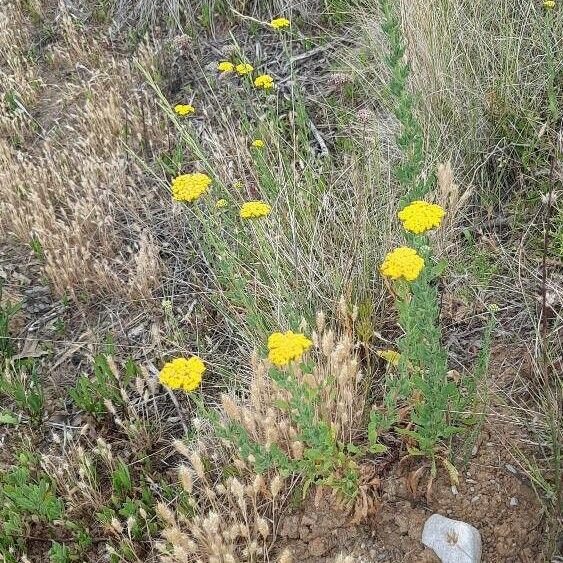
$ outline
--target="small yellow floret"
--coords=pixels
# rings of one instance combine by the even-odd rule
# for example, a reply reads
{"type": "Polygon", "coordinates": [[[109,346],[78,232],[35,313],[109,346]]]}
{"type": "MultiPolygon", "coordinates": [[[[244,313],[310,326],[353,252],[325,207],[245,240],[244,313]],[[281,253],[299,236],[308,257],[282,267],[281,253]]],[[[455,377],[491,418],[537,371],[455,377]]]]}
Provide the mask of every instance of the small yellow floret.
{"type": "Polygon", "coordinates": [[[254,81],[254,86],[257,88],[261,88],[267,90],[273,88],[274,84],[273,78],[269,75],[265,74],[257,77],[254,81]]]}
{"type": "Polygon", "coordinates": [[[188,104],[179,104],[174,107],[174,109],[175,113],[180,116],[184,117],[189,115],[195,112],[195,108],[192,105],[188,104]]]}
{"type": "Polygon", "coordinates": [[[422,234],[432,229],[439,227],[445,214],[444,210],[441,206],[423,201],[417,200],[408,205],[397,214],[406,230],[415,234],[422,234]]]}
{"type": "Polygon", "coordinates": [[[543,5],[546,9],[550,10],[555,8],[556,4],[555,0],[544,0],[543,5]]]}
{"type": "Polygon", "coordinates": [[[271,19],[270,26],[276,29],[278,29],[285,28],[290,26],[290,20],[285,18],[276,18],[272,20],[271,19]]]}
{"type": "Polygon", "coordinates": [[[408,281],[413,281],[417,279],[424,267],[424,259],[414,249],[407,247],[400,247],[388,253],[380,269],[381,273],[386,277],[393,279],[403,278],[408,281]]]}
{"type": "Polygon", "coordinates": [[[222,209],[228,207],[228,201],[225,199],[220,199],[216,202],[215,207],[218,209],[222,209]]]}
{"type": "Polygon", "coordinates": [[[241,190],[243,187],[244,189],[244,183],[240,181],[238,181],[233,183],[233,188],[239,190],[241,190]]]}
{"type": "Polygon", "coordinates": [[[235,65],[232,63],[228,61],[223,61],[218,64],[217,69],[220,72],[226,73],[229,72],[233,72],[235,69],[235,65]]]}
{"type": "Polygon", "coordinates": [[[240,63],[236,65],[236,71],[240,76],[249,74],[253,72],[254,68],[251,64],[247,63],[240,63]]]}
{"type": "Polygon", "coordinates": [[[171,188],[172,192],[172,196],[174,200],[182,202],[191,202],[196,200],[204,194],[208,189],[212,181],[210,177],[202,173],[194,173],[181,175],[173,179],[171,188]]]}
{"type": "Polygon", "coordinates": [[[195,390],[200,384],[206,367],[202,360],[197,356],[193,356],[188,359],[184,358],[177,358],[165,364],[160,372],[159,377],[160,383],[172,389],[182,389],[187,392],[195,390]]]}
{"type": "Polygon", "coordinates": [[[268,204],[261,201],[251,201],[245,203],[241,206],[240,213],[240,217],[244,219],[260,218],[268,215],[271,211],[271,206],[268,204]]]}
{"type": "Polygon", "coordinates": [[[268,358],[272,364],[280,367],[284,366],[297,359],[312,346],[312,341],[308,339],[304,334],[288,331],[284,333],[278,332],[272,334],[268,339],[268,358]]]}
{"type": "Polygon", "coordinates": [[[264,141],[260,139],[256,139],[252,141],[251,146],[254,148],[263,148],[265,145],[264,141]]]}

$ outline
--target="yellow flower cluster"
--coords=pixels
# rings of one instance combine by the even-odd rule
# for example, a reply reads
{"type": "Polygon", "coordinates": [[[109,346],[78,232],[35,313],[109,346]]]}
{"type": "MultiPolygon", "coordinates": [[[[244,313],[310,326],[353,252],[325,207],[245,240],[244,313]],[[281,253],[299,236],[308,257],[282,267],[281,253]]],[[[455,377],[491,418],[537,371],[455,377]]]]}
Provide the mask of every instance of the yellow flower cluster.
{"type": "Polygon", "coordinates": [[[225,199],[220,199],[216,202],[215,206],[217,209],[221,209],[229,207],[228,206],[228,201],[225,199]]]}
{"type": "Polygon", "coordinates": [[[257,77],[254,81],[254,86],[257,88],[261,88],[267,90],[273,88],[274,84],[273,78],[269,75],[265,74],[257,77]]]}
{"type": "Polygon", "coordinates": [[[247,63],[240,63],[236,65],[236,72],[241,76],[249,74],[253,72],[254,68],[251,64],[247,63]]]}
{"type": "Polygon", "coordinates": [[[244,219],[248,219],[259,218],[267,216],[271,211],[271,206],[268,204],[261,201],[252,201],[244,203],[241,207],[240,212],[240,217],[244,219]]]}
{"type": "Polygon", "coordinates": [[[184,117],[189,115],[195,112],[195,108],[192,105],[188,104],[179,104],[174,107],[174,109],[175,113],[180,116],[184,117]]]}
{"type": "Polygon", "coordinates": [[[400,247],[387,254],[380,269],[382,275],[391,279],[396,279],[403,278],[408,281],[413,281],[417,279],[424,267],[424,259],[418,254],[416,250],[408,247],[400,247]]]}
{"type": "Polygon", "coordinates": [[[271,19],[270,26],[276,29],[286,28],[290,26],[290,20],[287,19],[282,17],[283,18],[276,18],[272,20],[271,19]]]}
{"type": "Polygon", "coordinates": [[[252,141],[251,146],[254,148],[263,148],[265,145],[264,141],[260,139],[256,139],[252,141]]]}
{"type": "Polygon", "coordinates": [[[555,8],[556,4],[555,0],[544,0],[543,5],[546,9],[550,10],[555,8]]]}
{"type": "Polygon", "coordinates": [[[300,333],[295,333],[291,330],[284,333],[278,332],[271,334],[268,340],[268,357],[271,363],[280,367],[285,366],[292,361],[297,359],[312,346],[312,341],[300,333]]]}
{"type": "Polygon", "coordinates": [[[398,213],[398,216],[406,230],[415,234],[422,234],[434,228],[439,227],[445,214],[445,210],[439,205],[428,203],[424,201],[416,200],[411,203],[398,213]]]}
{"type": "Polygon", "coordinates": [[[184,358],[177,358],[165,364],[160,372],[159,377],[160,383],[172,389],[182,389],[187,392],[195,390],[200,384],[206,368],[202,360],[198,356],[193,356],[188,359],[184,358]]]}
{"type": "Polygon", "coordinates": [[[210,177],[202,173],[194,173],[181,175],[173,179],[171,188],[172,192],[172,196],[174,200],[182,202],[191,202],[196,200],[206,192],[212,181],[210,177]]]}
{"type": "Polygon", "coordinates": [[[228,61],[223,61],[219,63],[218,64],[217,71],[225,73],[229,72],[233,72],[235,69],[235,65],[232,63],[228,61]]]}

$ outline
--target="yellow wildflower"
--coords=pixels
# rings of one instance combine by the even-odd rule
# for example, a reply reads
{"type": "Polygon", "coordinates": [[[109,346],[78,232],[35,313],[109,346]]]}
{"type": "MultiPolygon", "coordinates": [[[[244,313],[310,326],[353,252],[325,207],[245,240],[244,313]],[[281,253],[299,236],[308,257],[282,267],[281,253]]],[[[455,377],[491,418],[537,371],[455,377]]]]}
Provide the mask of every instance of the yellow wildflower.
{"type": "Polygon", "coordinates": [[[172,196],[174,200],[182,202],[191,202],[196,200],[204,194],[208,189],[212,181],[210,177],[202,173],[195,173],[180,175],[172,180],[172,196]]]}
{"type": "Polygon", "coordinates": [[[411,203],[398,213],[398,217],[402,222],[405,229],[410,232],[417,234],[422,234],[434,228],[439,227],[445,214],[444,209],[439,205],[428,203],[424,201],[416,200],[411,203]]]}
{"type": "Polygon", "coordinates": [[[392,350],[381,350],[376,352],[377,355],[395,367],[398,366],[401,355],[399,352],[392,350]]]}
{"type": "Polygon", "coordinates": [[[272,20],[271,19],[270,26],[276,29],[285,28],[290,26],[290,20],[282,17],[283,18],[276,18],[272,20]]]}
{"type": "Polygon", "coordinates": [[[268,358],[270,362],[277,366],[282,367],[297,359],[312,346],[312,342],[304,335],[300,333],[296,333],[288,331],[284,333],[278,332],[272,334],[268,339],[268,358]]]}
{"type": "Polygon", "coordinates": [[[403,278],[408,281],[413,281],[417,279],[424,267],[424,260],[414,249],[407,247],[400,247],[388,253],[380,269],[382,275],[392,279],[396,279],[403,278]]]}
{"type": "Polygon", "coordinates": [[[228,207],[228,201],[225,199],[220,199],[216,202],[215,207],[218,209],[222,209],[228,207]]]}
{"type": "Polygon", "coordinates": [[[180,116],[184,117],[189,115],[195,112],[195,108],[192,105],[188,104],[179,104],[174,107],[174,109],[175,113],[180,116]]]}
{"type": "Polygon", "coordinates": [[[254,68],[251,64],[247,63],[240,63],[236,65],[236,72],[241,76],[249,74],[253,72],[254,68]]]}
{"type": "Polygon", "coordinates": [[[261,201],[249,201],[251,202],[246,202],[241,206],[240,213],[240,217],[244,219],[260,218],[268,215],[271,211],[271,206],[268,204],[261,201]]]}
{"type": "Polygon", "coordinates": [[[182,389],[187,392],[193,391],[200,385],[203,374],[206,368],[202,360],[198,356],[193,356],[188,359],[184,358],[177,358],[165,364],[160,372],[159,377],[160,383],[172,389],[182,389]]]}
{"type": "Polygon", "coordinates": [[[223,61],[218,64],[217,70],[220,72],[224,73],[233,72],[235,69],[235,65],[232,63],[228,61],[223,61]]]}
{"type": "Polygon", "coordinates": [[[251,144],[252,147],[255,148],[263,148],[265,145],[264,141],[260,139],[255,139],[251,144]]]}
{"type": "Polygon", "coordinates": [[[273,79],[270,75],[265,74],[257,77],[254,81],[254,86],[257,88],[261,88],[267,90],[273,88],[274,84],[273,79]]]}
{"type": "Polygon", "coordinates": [[[239,181],[233,183],[233,188],[239,190],[243,188],[244,186],[243,182],[239,181]]]}
{"type": "Polygon", "coordinates": [[[544,0],[543,5],[546,9],[550,10],[555,8],[556,4],[555,0],[544,0]]]}

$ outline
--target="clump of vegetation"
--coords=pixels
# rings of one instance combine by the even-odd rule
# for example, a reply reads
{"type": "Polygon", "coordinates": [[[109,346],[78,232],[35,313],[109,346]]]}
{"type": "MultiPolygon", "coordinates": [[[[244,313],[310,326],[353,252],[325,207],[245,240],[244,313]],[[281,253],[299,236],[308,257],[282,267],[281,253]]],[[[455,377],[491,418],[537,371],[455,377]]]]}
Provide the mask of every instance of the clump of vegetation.
{"type": "Polygon", "coordinates": [[[544,502],[553,538],[561,501],[560,404],[560,293],[549,272],[563,245],[559,202],[561,25],[558,2],[500,3],[443,0],[429,10],[425,2],[325,0],[322,15],[300,5],[283,14],[271,1],[235,6],[227,2],[155,2],[97,1],[89,12],[34,0],[0,6],[0,227],[41,273],[41,281],[68,314],[31,323],[34,280],[21,275],[13,286],[26,294],[23,337],[14,336],[13,322],[22,307],[0,295],[0,554],[9,563],[37,558],[62,563],[98,558],[121,562],[292,561],[289,549],[279,554],[278,538],[284,515],[310,499],[326,499],[354,523],[376,516],[383,482],[391,472],[396,481],[408,466],[406,484],[416,496],[420,476],[429,471],[427,494],[441,471],[455,486],[488,418],[489,402],[525,418],[519,395],[538,401],[529,428],[541,448],[511,451],[544,502]],[[530,349],[530,373],[517,396],[487,382],[495,339],[518,333],[530,349]],[[443,304],[452,301],[461,278],[465,301],[475,301],[471,314],[448,319],[443,304]],[[111,354],[100,353],[100,337],[110,324],[120,341],[111,354]],[[49,340],[49,355],[26,352],[27,338],[49,340]],[[477,341],[456,340],[457,330],[467,323],[477,341]],[[71,367],[72,381],[59,386],[56,370],[71,367]],[[507,311],[519,318],[518,330],[511,329],[507,311]],[[213,47],[193,39],[213,35],[213,47]],[[55,97],[64,111],[51,112],[55,97]]]}

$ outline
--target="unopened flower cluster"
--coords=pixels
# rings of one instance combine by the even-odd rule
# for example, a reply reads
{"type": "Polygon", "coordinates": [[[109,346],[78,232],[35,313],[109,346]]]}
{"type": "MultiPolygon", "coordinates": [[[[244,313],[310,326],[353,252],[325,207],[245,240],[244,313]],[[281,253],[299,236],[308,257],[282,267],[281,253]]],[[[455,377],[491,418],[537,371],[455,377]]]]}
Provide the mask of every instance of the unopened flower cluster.
{"type": "Polygon", "coordinates": [[[423,201],[417,200],[411,203],[398,213],[398,217],[402,222],[405,229],[410,232],[416,234],[422,234],[432,229],[439,227],[445,214],[444,210],[441,206],[423,201]]]}
{"type": "Polygon", "coordinates": [[[299,359],[305,351],[307,351],[312,345],[312,341],[308,339],[304,334],[288,331],[284,333],[278,332],[272,333],[268,339],[268,358],[272,364],[281,367],[288,365],[292,361],[299,359]]]}
{"type": "Polygon", "coordinates": [[[417,279],[424,267],[424,259],[418,254],[416,250],[408,247],[401,247],[389,252],[385,258],[380,270],[383,275],[391,279],[398,279],[402,278],[408,281],[413,281],[417,279]]]}
{"type": "Polygon", "coordinates": [[[208,189],[212,181],[210,177],[202,173],[194,173],[181,175],[173,179],[171,188],[172,192],[172,196],[174,200],[182,202],[191,202],[196,200],[202,196],[208,189]]]}
{"type": "Polygon", "coordinates": [[[172,389],[181,389],[187,392],[195,390],[200,384],[206,368],[202,360],[198,356],[193,356],[188,359],[184,358],[177,358],[165,364],[160,372],[159,377],[160,383],[172,389]]]}

